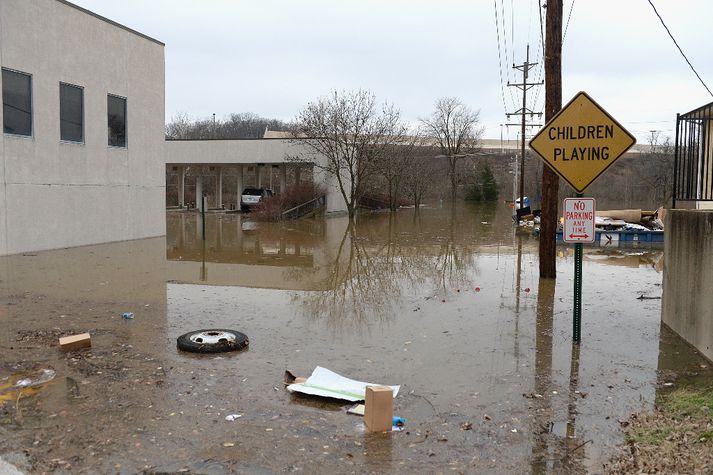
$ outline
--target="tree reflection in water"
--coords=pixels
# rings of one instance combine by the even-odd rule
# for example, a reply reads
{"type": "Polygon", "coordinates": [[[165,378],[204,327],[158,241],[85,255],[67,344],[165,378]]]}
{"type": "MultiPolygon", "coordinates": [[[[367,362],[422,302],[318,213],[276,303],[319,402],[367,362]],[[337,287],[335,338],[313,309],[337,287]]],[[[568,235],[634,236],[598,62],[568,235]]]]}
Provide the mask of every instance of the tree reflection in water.
{"type": "Polygon", "coordinates": [[[421,298],[446,298],[451,293],[468,288],[479,273],[478,258],[479,248],[500,243],[506,236],[493,235],[492,227],[486,219],[495,220],[496,214],[492,207],[456,207],[446,210],[403,210],[398,213],[387,213],[362,216],[357,222],[347,226],[335,253],[324,281],[320,286],[324,291],[294,295],[294,303],[298,304],[306,318],[312,321],[321,321],[335,329],[350,327],[358,329],[370,323],[390,320],[404,305],[413,304],[415,311],[421,298]]]}

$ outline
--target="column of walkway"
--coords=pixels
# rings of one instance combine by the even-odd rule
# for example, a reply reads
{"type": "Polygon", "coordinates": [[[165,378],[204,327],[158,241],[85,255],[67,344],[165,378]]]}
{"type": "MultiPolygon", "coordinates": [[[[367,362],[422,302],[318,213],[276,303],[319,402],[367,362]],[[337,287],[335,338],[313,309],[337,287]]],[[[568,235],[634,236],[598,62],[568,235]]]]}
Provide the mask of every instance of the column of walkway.
{"type": "MultiPolygon", "coordinates": [[[[223,206],[223,170],[224,166],[216,166],[217,172],[217,176],[215,188],[216,200],[216,207],[220,210],[223,206]]],[[[203,189],[203,182],[202,167],[196,167],[196,183],[195,194],[196,208],[201,212],[203,189]]],[[[237,209],[241,211],[241,196],[244,185],[244,164],[231,165],[237,167],[237,187],[236,194],[237,209]]],[[[185,207],[185,188],[186,166],[180,166],[178,177],[178,196],[179,206],[185,207]]],[[[284,193],[287,188],[287,166],[284,162],[279,165],[280,170],[279,181],[280,193],[284,193]]],[[[258,188],[262,187],[261,169],[264,166],[256,164],[256,179],[258,188]]],[[[301,181],[301,169],[298,165],[295,169],[295,184],[299,185],[301,181]]],[[[272,165],[269,169],[272,176],[272,165]]]]}

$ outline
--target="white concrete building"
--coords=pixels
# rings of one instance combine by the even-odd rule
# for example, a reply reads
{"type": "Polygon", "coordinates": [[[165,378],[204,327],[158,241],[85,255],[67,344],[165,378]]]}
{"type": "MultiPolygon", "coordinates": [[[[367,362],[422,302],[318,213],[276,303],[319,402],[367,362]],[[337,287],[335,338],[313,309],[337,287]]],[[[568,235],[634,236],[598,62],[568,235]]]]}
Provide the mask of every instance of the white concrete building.
{"type": "MultiPolygon", "coordinates": [[[[214,190],[208,190],[201,173],[196,176],[195,191],[192,196],[211,193],[216,198],[208,206],[218,208],[224,207],[223,198],[225,190],[222,170],[230,168],[238,173],[231,192],[237,195],[247,186],[275,188],[279,192],[284,191],[288,185],[287,170],[291,167],[295,179],[300,180],[300,169],[304,177],[324,186],[326,194],[326,214],[344,214],[348,208],[338,187],[336,177],[319,167],[319,157],[302,148],[298,140],[274,138],[270,139],[203,140],[166,140],[166,160],[168,172],[175,168],[178,175],[178,189],[176,203],[166,203],[170,205],[186,205],[186,179],[185,172],[188,167],[205,171],[212,169],[214,190]],[[290,159],[299,156],[311,156],[317,165],[310,163],[296,163],[290,159]],[[276,172],[273,180],[273,168],[276,172]]],[[[235,195],[235,201],[239,204],[241,199],[235,195]]]]}
{"type": "Polygon", "coordinates": [[[62,0],[0,0],[0,58],[3,107],[0,116],[4,131],[0,138],[0,255],[165,235],[164,84],[164,44],[158,41],[62,0]]]}

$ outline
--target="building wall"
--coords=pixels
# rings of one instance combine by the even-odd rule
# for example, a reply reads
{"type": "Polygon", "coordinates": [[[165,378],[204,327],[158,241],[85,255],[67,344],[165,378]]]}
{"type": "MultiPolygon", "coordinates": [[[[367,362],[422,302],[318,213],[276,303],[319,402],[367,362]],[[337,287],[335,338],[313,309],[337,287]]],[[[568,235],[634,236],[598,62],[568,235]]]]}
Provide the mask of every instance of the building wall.
{"type": "MultiPolygon", "coordinates": [[[[703,193],[708,196],[712,196],[713,186],[713,143],[711,142],[713,139],[713,120],[707,120],[707,129],[705,133],[708,138],[707,148],[704,148],[705,158],[706,162],[704,168],[706,172],[702,178],[704,179],[703,188],[703,193]]],[[[697,202],[697,209],[706,209],[710,210],[713,209],[713,202],[709,201],[706,202],[701,201],[697,202]]]]}
{"type": "Polygon", "coordinates": [[[164,98],[164,45],[59,0],[0,0],[0,63],[2,67],[32,74],[33,137],[21,137],[5,134],[0,139],[0,159],[4,173],[0,178],[0,192],[5,193],[1,209],[6,219],[0,227],[0,255],[165,235],[164,98]],[[59,85],[60,81],[84,87],[84,144],[61,143],[59,128],[59,85]],[[127,148],[108,147],[107,129],[107,93],[127,98],[127,148]]]}
{"type": "Polygon", "coordinates": [[[710,293],[713,288],[713,211],[689,210],[667,210],[665,226],[666,230],[663,286],[662,319],[669,327],[694,346],[709,359],[713,360],[713,298],[710,293]]]}
{"type": "MultiPolygon", "coordinates": [[[[168,166],[193,164],[214,165],[257,164],[255,163],[275,164],[289,162],[291,157],[308,156],[318,165],[321,160],[327,160],[323,157],[314,156],[297,142],[286,139],[247,139],[243,140],[173,140],[166,141],[166,162],[168,166]]],[[[315,167],[315,181],[322,183],[327,190],[327,213],[340,213],[346,211],[346,205],[338,187],[335,177],[315,167]]]]}

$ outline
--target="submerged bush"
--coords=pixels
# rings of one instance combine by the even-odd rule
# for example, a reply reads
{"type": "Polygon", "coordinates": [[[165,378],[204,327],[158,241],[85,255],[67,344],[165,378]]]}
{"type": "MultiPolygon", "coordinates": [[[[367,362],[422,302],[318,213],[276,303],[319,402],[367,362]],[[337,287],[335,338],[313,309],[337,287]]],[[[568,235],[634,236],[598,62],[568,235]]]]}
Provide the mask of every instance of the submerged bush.
{"type": "Polygon", "coordinates": [[[302,183],[287,188],[284,192],[262,199],[251,214],[254,219],[258,221],[280,221],[284,212],[318,197],[326,193],[322,186],[311,183],[302,183]]]}

